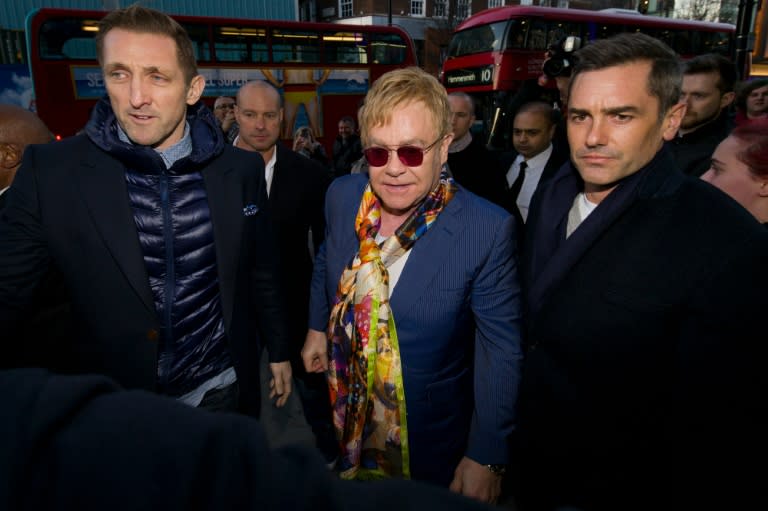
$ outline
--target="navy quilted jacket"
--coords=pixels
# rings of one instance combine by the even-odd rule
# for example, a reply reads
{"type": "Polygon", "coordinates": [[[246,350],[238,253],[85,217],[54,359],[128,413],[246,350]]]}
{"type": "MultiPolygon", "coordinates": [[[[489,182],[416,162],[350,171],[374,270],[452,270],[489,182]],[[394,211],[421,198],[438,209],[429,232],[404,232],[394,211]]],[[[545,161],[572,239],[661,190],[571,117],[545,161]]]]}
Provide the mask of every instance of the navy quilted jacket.
{"type": "Polygon", "coordinates": [[[168,170],[159,154],[149,147],[127,144],[119,139],[115,116],[108,101],[103,99],[96,106],[85,131],[94,143],[124,164],[129,198],[161,329],[158,369],[158,391],[175,396],[184,395],[231,365],[231,358],[226,344],[218,281],[212,223],[201,171],[208,161],[223,151],[224,141],[211,112],[200,103],[188,109],[187,117],[193,148],[191,154],[178,160],[168,170]]]}

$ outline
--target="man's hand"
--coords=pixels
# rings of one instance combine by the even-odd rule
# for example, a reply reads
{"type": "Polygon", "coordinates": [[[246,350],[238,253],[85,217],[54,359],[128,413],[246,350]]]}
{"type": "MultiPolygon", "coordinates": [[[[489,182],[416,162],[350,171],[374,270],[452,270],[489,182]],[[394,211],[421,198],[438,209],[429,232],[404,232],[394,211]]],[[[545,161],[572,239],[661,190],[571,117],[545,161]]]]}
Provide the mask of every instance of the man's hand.
{"type": "Polygon", "coordinates": [[[455,470],[454,478],[450,485],[449,489],[452,491],[480,501],[492,504],[496,504],[501,492],[501,488],[502,476],[493,473],[487,467],[476,462],[464,456],[455,470]]]}
{"type": "Polygon", "coordinates": [[[270,391],[269,398],[270,400],[277,396],[275,404],[277,408],[284,406],[292,390],[292,370],[289,360],[284,362],[270,363],[269,365],[272,376],[270,383],[270,391]]]}
{"type": "Polygon", "coordinates": [[[328,367],[328,341],[325,332],[309,329],[306,338],[301,354],[304,365],[307,372],[321,373],[327,371],[328,367]]]}
{"type": "Polygon", "coordinates": [[[221,123],[222,131],[227,134],[229,130],[232,126],[236,120],[235,115],[233,110],[229,109],[221,123]]]}

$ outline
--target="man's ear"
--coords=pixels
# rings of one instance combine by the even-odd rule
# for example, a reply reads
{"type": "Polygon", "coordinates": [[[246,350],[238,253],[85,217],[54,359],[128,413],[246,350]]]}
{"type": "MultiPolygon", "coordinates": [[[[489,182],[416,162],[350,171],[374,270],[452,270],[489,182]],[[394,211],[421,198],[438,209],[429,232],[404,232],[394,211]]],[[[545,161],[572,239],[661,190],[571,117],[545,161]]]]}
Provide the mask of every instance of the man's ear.
{"type": "Polygon", "coordinates": [[[662,132],[664,140],[668,141],[673,139],[677,133],[679,129],[687,108],[686,102],[679,102],[668,110],[663,121],[663,132],[662,132]]]}
{"type": "Polygon", "coordinates": [[[194,105],[199,100],[203,93],[205,86],[205,78],[201,75],[196,75],[191,81],[187,91],[187,95],[186,102],[189,105],[194,105]]]}
{"type": "Polygon", "coordinates": [[[9,169],[15,168],[20,164],[23,152],[19,145],[12,143],[0,143],[0,168],[9,169]]]}
{"type": "Polygon", "coordinates": [[[735,99],[735,92],[727,92],[721,96],[720,108],[722,109],[727,107],[732,104],[735,99]]]}
{"type": "Polygon", "coordinates": [[[763,181],[760,186],[759,192],[759,196],[762,197],[768,197],[768,181],[763,181]]]}

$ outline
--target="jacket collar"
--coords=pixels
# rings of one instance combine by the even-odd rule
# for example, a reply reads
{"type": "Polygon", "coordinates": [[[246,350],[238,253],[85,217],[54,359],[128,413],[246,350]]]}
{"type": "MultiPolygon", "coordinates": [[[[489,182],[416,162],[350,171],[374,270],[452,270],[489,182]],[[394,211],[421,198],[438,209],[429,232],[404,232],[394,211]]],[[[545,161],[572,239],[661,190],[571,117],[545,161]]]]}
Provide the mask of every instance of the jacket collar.
{"type": "MultiPolygon", "coordinates": [[[[95,106],[90,119],[85,128],[85,132],[96,146],[122,162],[126,167],[148,173],[158,173],[165,170],[165,165],[159,154],[151,147],[133,144],[120,139],[117,119],[108,98],[104,96],[95,106]]],[[[225,141],[223,135],[216,125],[215,117],[200,100],[196,105],[188,106],[186,120],[189,126],[193,149],[189,155],[176,161],[168,171],[172,174],[180,174],[198,170],[213,158],[222,153],[225,141]]]]}

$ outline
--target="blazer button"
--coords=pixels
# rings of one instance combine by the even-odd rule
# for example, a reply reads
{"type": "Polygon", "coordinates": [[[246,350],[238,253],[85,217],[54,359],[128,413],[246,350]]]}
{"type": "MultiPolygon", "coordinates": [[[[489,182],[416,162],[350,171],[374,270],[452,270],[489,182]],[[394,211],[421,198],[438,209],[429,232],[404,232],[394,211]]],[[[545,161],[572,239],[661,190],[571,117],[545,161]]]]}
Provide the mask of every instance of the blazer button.
{"type": "Polygon", "coordinates": [[[157,341],[159,337],[159,334],[157,329],[151,329],[147,331],[147,339],[150,341],[157,341]]]}

